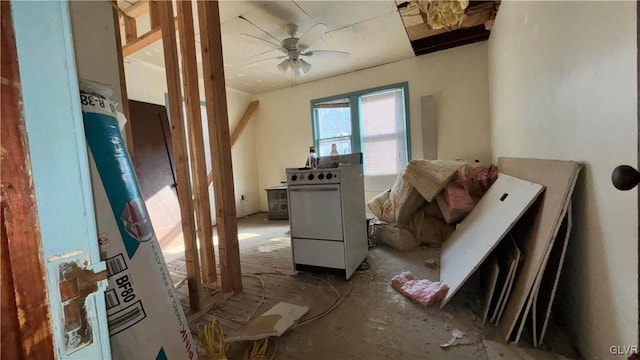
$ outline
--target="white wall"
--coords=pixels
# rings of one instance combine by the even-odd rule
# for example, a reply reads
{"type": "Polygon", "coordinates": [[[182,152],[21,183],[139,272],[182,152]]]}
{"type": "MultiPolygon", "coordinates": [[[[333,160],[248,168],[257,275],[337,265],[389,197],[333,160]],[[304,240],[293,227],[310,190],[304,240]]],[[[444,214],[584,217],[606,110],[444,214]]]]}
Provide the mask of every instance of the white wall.
{"type": "Polygon", "coordinates": [[[621,192],[614,189],[610,179],[612,170],[619,164],[637,165],[637,130],[636,2],[502,2],[489,43],[489,65],[491,100],[492,150],[494,158],[501,156],[532,157],[582,161],[584,165],[574,196],[574,227],[560,290],[556,315],[568,324],[580,350],[586,358],[610,358],[609,348],[613,345],[635,345],[638,338],[637,238],[638,216],[636,191],[621,192]]]}
{"type": "Polygon", "coordinates": [[[490,152],[487,71],[487,44],[483,42],[405,60],[331,78],[266,93],[255,97],[261,102],[256,113],[258,163],[261,205],[263,211],[267,210],[266,193],[263,189],[280,183],[284,178],[285,168],[303,166],[308,152],[308,147],[313,144],[311,125],[310,100],[405,81],[409,81],[411,144],[412,158],[422,158],[423,148],[420,97],[427,95],[434,95],[437,114],[438,158],[443,159],[479,159],[484,162],[490,162],[490,152]]]}
{"type": "Polygon", "coordinates": [[[125,75],[127,87],[127,94],[129,99],[137,101],[161,105],[165,106],[165,95],[167,92],[167,86],[164,68],[132,59],[125,59],[124,62],[125,75]]]}
{"type": "MultiPolygon", "coordinates": [[[[249,123],[232,149],[232,159],[234,174],[234,181],[237,213],[238,217],[245,216],[260,211],[259,206],[259,199],[260,191],[258,185],[258,173],[256,149],[256,120],[254,117],[249,123]],[[241,200],[241,195],[245,195],[245,200],[241,200]]],[[[251,101],[251,95],[234,89],[227,88],[227,98],[230,132],[231,134],[251,101]]]]}
{"type": "MultiPolygon", "coordinates": [[[[259,211],[259,199],[255,137],[255,127],[253,119],[246,128],[232,149],[232,158],[237,215],[242,217],[259,211]],[[245,195],[245,200],[241,200],[241,195],[245,195]]],[[[129,99],[139,101],[161,105],[165,106],[165,95],[167,91],[166,78],[164,68],[134,60],[125,60],[125,74],[129,99]]],[[[251,95],[231,88],[226,89],[230,134],[233,131],[251,100],[251,95]]],[[[200,81],[201,100],[205,99],[203,82],[200,81]]],[[[205,151],[208,151],[208,146],[205,146],[205,151]]],[[[215,225],[215,210],[213,214],[215,225]]],[[[213,196],[211,191],[211,200],[213,196]]]]}

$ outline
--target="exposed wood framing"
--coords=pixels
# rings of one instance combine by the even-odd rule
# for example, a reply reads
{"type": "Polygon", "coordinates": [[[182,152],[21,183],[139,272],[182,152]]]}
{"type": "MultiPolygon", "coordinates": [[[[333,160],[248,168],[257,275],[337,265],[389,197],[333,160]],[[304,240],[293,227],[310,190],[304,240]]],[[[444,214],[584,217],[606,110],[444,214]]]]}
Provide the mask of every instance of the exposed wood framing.
{"type": "MultiPolygon", "coordinates": [[[[134,160],[134,151],[133,138],[130,121],[131,121],[125,75],[123,59],[122,53],[121,36],[118,23],[118,14],[117,10],[113,9],[114,26],[115,32],[116,46],[119,76],[123,114],[126,116],[127,121],[124,127],[125,131],[127,150],[132,161],[134,160]]],[[[135,32],[135,21],[133,21],[134,30],[135,32]]],[[[126,21],[125,23],[125,30],[126,28],[126,21]]]]}
{"type": "Polygon", "coordinates": [[[123,10],[127,15],[133,18],[136,18],[144,14],[149,13],[149,2],[144,0],[142,0],[129,7],[128,8],[123,10]]]}
{"type": "Polygon", "coordinates": [[[149,1],[148,2],[148,8],[150,19],[150,25],[152,29],[153,29],[160,26],[157,1],[153,0],[149,1]]]}
{"type": "Polygon", "coordinates": [[[221,27],[219,13],[219,5],[217,1],[198,1],[198,11],[200,30],[205,96],[211,151],[216,209],[217,226],[221,275],[221,287],[223,292],[240,292],[242,288],[242,283],[239,252],[235,198],[228,119],[221,35],[221,27]]]}
{"type": "MultiPolygon", "coordinates": [[[[231,137],[231,147],[233,147],[240,136],[248,124],[259,103],[257,100],[250,103],[245,111],[236,127],[233,131],[231,137]]],[[[213,171],[209,171],[207,178],[208,184],[212,184],[213,180],[213,171]]]]}
{"type": "Polygon", "coordinates": [[[0,4],[1,28],[1,110],[1,141],[2,145],[0,177],[1,201],[0,226],[1,272],[0,283],[2,304],[0,357],[8,359],[55,359],[49,308],[36,206],[22,105],[20,80],[14,34],[9,2],[3,0],[0,4]]]}
{"type": "MultiPolygon", "coordinates": [[[[128,44],[133,41],[137,38],[137,26],[135,18],[130,17],[128,16],[124,16],[124,21],[125,39],[127,44],[128,44]]],[[[116,21],[116,29],[119,29],[118,23],[120,22],[116,21]]],[[[116,15],[116,19],[118,19],[117,15],[118,15],[116,11],[115,17],[116,15]]],[[[121,48],[121,46],[118,47],[121,48]]]]}
{"type": "Polygon", "coordinates": [[[491,31],[485,29],[484,25],[480,25],[470,28],[460,29],[431,36],[410,42],[416,56],[430,53],[455,47],[482,41],[488,40],[491,31]]]}
{"type": "MultiPolygon", "coordinates": [[[[133,40],[122,47],[122,53],[124,57],[129,56],[136,52],[141,50],[162,39],[161,27],[156,27],[144,34],[133,40]]],[[[174,18],[172,27],[176,28],[178,19],[174,18]]]]}
{"type": "Polygon", "coordinates": [[[182,72],[189,139],[191,172],[193,177],[193,190],[196,212],[197,230],[200,246],[200,257],[202,269],[202,279],[204,283],[210,285],[217,282],[217,276],[213,238],[212,220],[207,177],[200,102],[193,16],[191,1],[177,1],[177,8],[180,42],[180,49],[182,60],[182,72]]]}
{"type": "Polygon", "coordinates": [[[259,103],[257,100],[250,103],[245,111],[236,127],[233,131],[231,138],[231,144],[232,148],[248,124],[259,103]]]}
{"type": "Polygon", "coordinates": [[[167,81],[169,109],[173,151],[176,162],[177,187],[181,216],[181,220],[185,249],[185,256],[191,311],[200,311],[201,303],[201,280],[196,237],[193,218],[194,210],[192,201],[184,124],[182,108],[182,94],[180,86],[180,79],[177,48],[172,3],[163,1],[158,3],[158,10],[162,31],[166,77],[167,81]]]}

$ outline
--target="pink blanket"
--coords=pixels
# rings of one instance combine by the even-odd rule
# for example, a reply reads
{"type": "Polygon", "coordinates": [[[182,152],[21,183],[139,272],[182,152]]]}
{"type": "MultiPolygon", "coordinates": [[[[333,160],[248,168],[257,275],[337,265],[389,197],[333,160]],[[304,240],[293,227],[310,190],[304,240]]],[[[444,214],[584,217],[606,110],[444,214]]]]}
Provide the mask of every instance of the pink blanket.
{"type": "Polygon", "coordinates": [[[420,280],[410,272],[404,272],[399,275],[394,276],[391,281],[392,287],[401,293],[425,307],[435,302],[445,296],[448,290],[448,286],[446,284],[439,282],[435,282],[425,279],[420,280]]]}

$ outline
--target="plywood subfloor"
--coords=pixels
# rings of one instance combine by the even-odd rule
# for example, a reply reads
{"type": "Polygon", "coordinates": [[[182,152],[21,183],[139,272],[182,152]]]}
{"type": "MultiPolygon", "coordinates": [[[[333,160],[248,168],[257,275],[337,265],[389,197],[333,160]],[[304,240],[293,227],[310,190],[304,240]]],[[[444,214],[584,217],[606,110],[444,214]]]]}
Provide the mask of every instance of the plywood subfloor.
{"type": "MultiPolygon", "coordinates": [[[[438,280],[438,269],[432,269],[424,265],[424,259],[440,257],[437,250],[424,248],[403,252],[380,246],[370,250],[368,258],[371,268],[365,271],[357,271],[348,282],[338,275],[296,274],[292,272],[288,221],[266,221],[266,214],[257,214],[239,220],[239,232],[244,291],[228,299],[190,325],[196,339],[199,325],[218,318],[225,334],[232,334],[247,323],[280,302],[309,306],[309,311],[300,321],[317,315],[333,304],[337,296],[331,286],[343,296],[348,293],[346,299],[329,314],[310,323],[291,329],[275,340],[278,346],[276,359],[464,359],[486,359],[480,317],[472,313],[472,308],[480,309],[480,304],[473,303],[477,297],[464,295],[465,289],[442,310],[436,305],[425,309],[407,299],[390,287],[391,276],[410,270],[418,277],[438,280]],[[439,345],[448,341],[454,328],[458,328],[467,334],[460,342],[465,344],[442,350],[439,345]],[[260,305],[263,290],[260,279],[264,282],[264,303],[260,305]]],[[[168,263],[175,283],[184,275],[184,258],[168,263]]],[[[227,353],[230,359],[242,359],[246,343],[233,343],[227,353]]],[[[183,304],[188,304],[186,297],[186,282],[179,287],[183,304]]]]}

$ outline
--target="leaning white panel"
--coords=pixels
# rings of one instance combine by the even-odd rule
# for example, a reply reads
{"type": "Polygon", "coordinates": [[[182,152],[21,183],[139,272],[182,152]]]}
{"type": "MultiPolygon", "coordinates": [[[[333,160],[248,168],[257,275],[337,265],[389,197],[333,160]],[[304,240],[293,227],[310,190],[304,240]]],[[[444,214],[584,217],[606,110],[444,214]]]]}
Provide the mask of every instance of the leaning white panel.
{"type": "Polygon", "coordinates": [[[441,303],[441,307],[445,306],[448,302],[482,263],[491,252],[542,192],[544,187],[538,184],[522,180],[500,173],[496,181],[478,203],[471,213],[460,223],[453,234],[443,245],[441,251],[441,266],[440,281],[449,286],[449,291],[441,303]]]}

